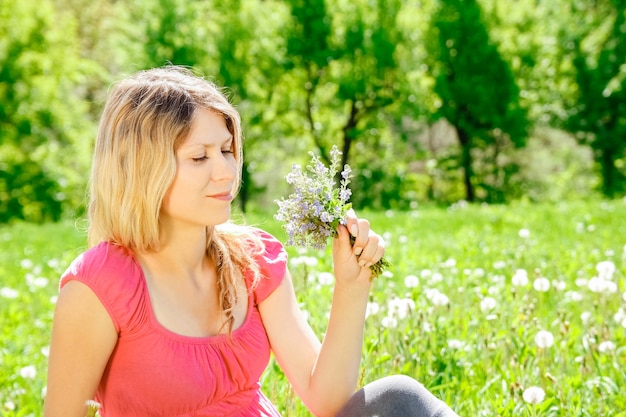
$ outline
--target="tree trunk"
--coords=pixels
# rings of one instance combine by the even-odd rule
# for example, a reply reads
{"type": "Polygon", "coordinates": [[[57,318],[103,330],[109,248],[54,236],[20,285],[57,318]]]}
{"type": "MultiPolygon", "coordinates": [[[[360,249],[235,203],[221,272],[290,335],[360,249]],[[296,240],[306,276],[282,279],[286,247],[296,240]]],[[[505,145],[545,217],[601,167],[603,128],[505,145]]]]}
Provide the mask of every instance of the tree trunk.
{"type": "Polygon", "coordinates": [[[353,130],[356,126],[358,122],[358,110],[356,102],[356,99],[353,99],[351,107],[350,114],[347,121],[342,130],[343,132],[342,159],[342,163],[341,170],[348,161],[350,151],[353,138],[353,130]]]}
{"type": "Polygon", "coordinates": [[[615,197],[617,190],[617,172],[614,159],[615,157],[612,149],[603,148],[599,151],[601,152],[600,159],[602,174],[602,190],[604,195],[608,197],[615,197]]]}
{"type": "Polygon", "coordinates": [[[472,150],[471,141],[471,137],[467,131],[457,126],[456,129],[459,142],[461,146],[461,162],[464,172],[464,182],[466,193],[466,200],[469,202],[475,202],[475,195],[473,186],[471,181],[473,176],[471,150],[472,150]]]}

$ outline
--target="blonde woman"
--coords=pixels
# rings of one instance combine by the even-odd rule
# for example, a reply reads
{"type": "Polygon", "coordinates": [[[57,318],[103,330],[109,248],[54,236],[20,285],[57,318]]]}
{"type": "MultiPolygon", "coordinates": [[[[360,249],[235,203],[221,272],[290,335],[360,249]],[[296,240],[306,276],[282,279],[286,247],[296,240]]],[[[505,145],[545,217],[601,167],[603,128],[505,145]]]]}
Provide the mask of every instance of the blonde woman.
{"type": "Polygon", "coordinates": [[[314,416],[410,416],[456,415],[415,381],[401,376],[383,378],[355,393],[359,371],[365,312],[370,286],[370,265],[382,258],[385,245],[366,220],[351,217],[332,244],[335,284],[330,318],[324,339],[321,344],[300,312],[286,264],[286,253],[277,239],[261,230],[229,223],[231,203],[239,185],[242,161],[242,137],[238,113],[214,85],[188,71],[174,66],[143,71],[115,85],[104,108],[93,157],[89,211],[89,249],[77,258],[62,277],[51,338],[45,417],[84,417],[88,398],[102,403],[102,417],[191,416],[279,416],[277,409],[262,392],[259,380],[272,352],[295,390],[314,416]],[[352,246],[348,229],[356,239],[352,246]]]}

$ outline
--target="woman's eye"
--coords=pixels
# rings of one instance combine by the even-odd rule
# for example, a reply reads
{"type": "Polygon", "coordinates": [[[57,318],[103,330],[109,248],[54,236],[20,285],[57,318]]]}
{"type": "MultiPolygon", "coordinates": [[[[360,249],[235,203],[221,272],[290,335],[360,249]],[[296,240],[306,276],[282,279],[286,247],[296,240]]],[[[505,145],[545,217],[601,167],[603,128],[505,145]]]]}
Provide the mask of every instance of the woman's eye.
{"type": "Polygon", "coordinates": [[[224,154],[230,154],[234,153],[232,149],[228,148],[229,149],[223,149],[222,152],[224,154]]]}
{"type": "Polygon", "coordinates": [[[198,163],[208,159],[209,158],[205,155],[202,155],[204,156],[192,158],[192,160],[196,163],[198,163]]]}

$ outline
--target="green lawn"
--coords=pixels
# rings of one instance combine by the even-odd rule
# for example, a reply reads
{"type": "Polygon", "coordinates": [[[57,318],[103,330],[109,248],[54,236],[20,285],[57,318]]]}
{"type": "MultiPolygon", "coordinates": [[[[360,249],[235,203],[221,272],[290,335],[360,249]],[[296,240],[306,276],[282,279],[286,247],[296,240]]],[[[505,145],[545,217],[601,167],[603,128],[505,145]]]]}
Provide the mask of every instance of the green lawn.
{"type": "MultiPolygon", "coordinates": [[[[371,308],[367,323],[362,383],[394,372],[416,377],[463,416],[626,416],[626,202],[620,201],[552,205],[460,206],[449,209],[425,208],[410,212],[360,213],[370,219],[374,229],[385,235],[388,244],[387,257],[394,266],[375,283],[371,296],[371,308]],[[545,400],[534,406],[522,399],[526,387],[538,386],[545,391],[545,400]]],[[[69,223],[40,225],[18,224],[0,228],[0,416],[37,416],[41,413],[52,312],[59,276],[75,256],[85,248],[84,234],[69,223]]],[[[300,299],[313,327],[322,336],[329,307],[331,287],[326,281],[331,270],[329,253],[290,248],[290,267],[300,299]]],[[[273,362],[262,380],[266,394],[273,399],[285,416],[308,416],[273,362]]],[[[284,234],[271,215],[248,215],[246,220],[284,238],[284,234]]]]}

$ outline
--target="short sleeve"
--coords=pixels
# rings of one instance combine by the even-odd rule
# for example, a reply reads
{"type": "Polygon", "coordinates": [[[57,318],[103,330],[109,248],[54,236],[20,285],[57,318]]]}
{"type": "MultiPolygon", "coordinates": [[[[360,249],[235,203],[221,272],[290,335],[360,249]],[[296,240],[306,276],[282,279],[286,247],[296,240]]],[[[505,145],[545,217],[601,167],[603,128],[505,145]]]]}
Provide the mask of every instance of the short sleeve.
{"type": "Polygon", "coordinates": [[[142,298],[140,280],[142,276],[140,268],[129,251],[119,246],[104,242],[78,256],[71,264],[61,277],[59,289],[72,280],[78,281],[89,287],[99,299],[109,314],[118,333],[131,327],[142,298]]]}
{"type": "Polygon", "coordinates": [[[256,256],[255,259],[258,264],[261,276],[259,282],[254,290],[255,300],[257,304],[261,303],[265,299],[280,285],[285,275],[287,267],[287,261],[288,257],[283,245],[273,236],[266,232],[259,230],[258,235],[263,245],[263,250],[261,254],[256,256]]]}

